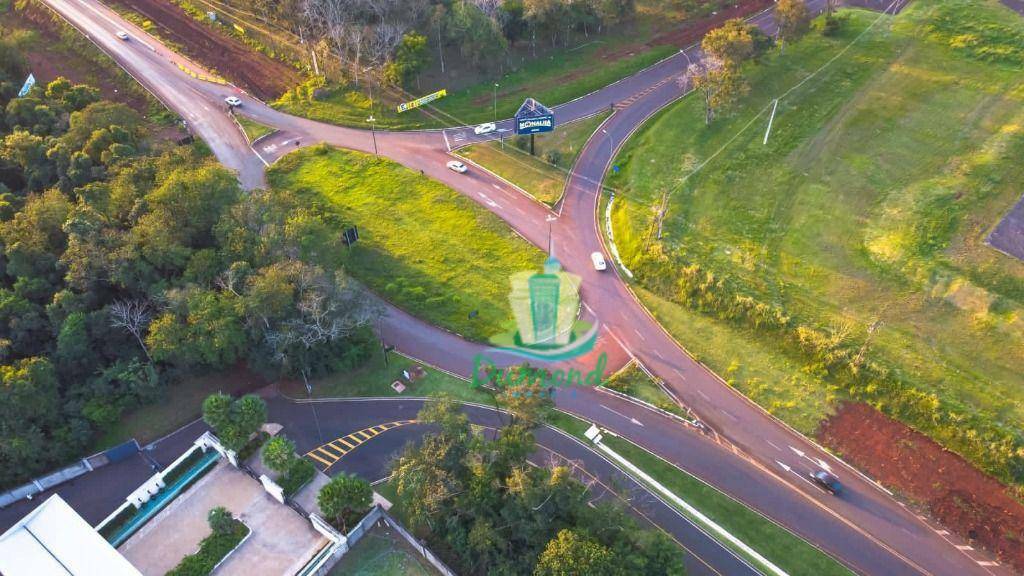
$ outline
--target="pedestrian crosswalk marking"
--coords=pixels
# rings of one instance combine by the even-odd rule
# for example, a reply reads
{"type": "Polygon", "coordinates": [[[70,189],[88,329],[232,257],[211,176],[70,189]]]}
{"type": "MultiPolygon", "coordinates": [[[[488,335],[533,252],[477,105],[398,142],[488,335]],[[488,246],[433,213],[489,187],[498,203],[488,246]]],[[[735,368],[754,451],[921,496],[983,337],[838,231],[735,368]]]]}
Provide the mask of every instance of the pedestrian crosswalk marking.
{"type": "Polygon", "coordinates": [[[336,439],[326,443],[306,453],[307,456],[322,464],[325,471],[336,463],[343,457],[360,445],[385,431],[409,424],[414,424],[417,420],[403,420],[372,426],[336,439]]]}

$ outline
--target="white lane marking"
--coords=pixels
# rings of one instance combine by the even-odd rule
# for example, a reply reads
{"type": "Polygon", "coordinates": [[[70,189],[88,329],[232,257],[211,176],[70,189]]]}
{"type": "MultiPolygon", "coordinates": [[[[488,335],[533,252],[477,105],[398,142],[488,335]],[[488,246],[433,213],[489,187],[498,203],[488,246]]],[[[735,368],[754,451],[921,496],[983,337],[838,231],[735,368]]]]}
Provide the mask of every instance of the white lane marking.
{"type": "Polygon", "coordinates": [[[660,351],[661,350],[655,349],[654,352],[657,357],[662,360],[664,360],[664,357],[660,351]]]}
{"type": "Polygon", "coordinates": [[[634,328],[634,331],[637,335],[642,341],[646,341],[646,339],[643,334],[639,331],[639,329],[634,328]]]}
{"type": "Polygon", "coordinates": [[[791,472],[803,481],[813,487],[818,488],[817,486],[798,472],[794,470],[789,466],[785,464],[780,461],[776,460],[776,463],[781,467],[787,472],[791,472]]]}
{"type": "Polygon", "coordinates": [[[682,378],[686,379],[685,378],[685,376],[683,372],[677,368],[673,368],[673,371],[682,378]]]}
{"type": "Polygon", "coordinates": [[[499,191],[503,191],[503,190],[499,185],[492,183],[491,186],[497,190],[499,191]]]}
{"type": "Polygon", "coordinates": [[[774,576],[789,576],[787,573],[724,528],[713,521],[696,508],[681,498],[642,470],[602,443],[595,442],[596,446],[620,465],[624,467],[631,473],[672,501],[679,507],[696,520],[695,524],[700,524],[730,543],[752,559],[774,576]]]}
{"type": "Polygon", "coordinates": [[[777,450],[782,451],[782,449],[777,445],[769,440],[765,439],[766,440],[764,441],[777,450]]]}
{"type": "Polygon", "coordinates": [[[981,566],[997,566],[1001,565],[997,562],[991,561],[975,561],[981,566]]]}
{"type": "Polygon", "coordinates": [[[971,546],[967,545],[956,545],[956,549],[963,551],[970,551],[975,549],[971,546]]]}
{"type": "Polygon", "coordinates": [[[942,529],[938,530],[935,530],[936,533],[942,536],[946,536],[949,535],[949,531],[947,530],[942,529]]]}
{"type": "Polygon", "coordinates": [[[819,458],[814,458],[807,456],[805,452],[792,446],[788,446],[794,453],[800,457],[805,459],[825,470],[831,471],[830,465],[823,460],[819,458]]]}
{"type": "Polygon", "coordinates": [[[644,427],[643,423],[636,419],[632,417],[626,415],[613,409],[601,404],[601,407],[623,418],[628,420],[632,423],[639,426],[644,427]]]}
{"type": "Polygon", "coordinates": [[[720,408],[719,407],[719,411],[735,421],[739,421],[739,418],[724,409],[720,408]]]}
{"type": "Polygon", "coordinates": [[[635,360],[635,356],[633,354],[629,349],[622,341],[610,328],[606,328],[608,332],[613,338],[616,342],[627,354],[631,359],[635,360]]]}
{"type": "Polygon", "coordinates": [[[265,146],[262,148],[264,152],[269,153],[267,154],[272,153],[277,150],[278,146],[278,145],[274,144],[270,144],[272,145],[265,146]]]}
{"type": "Polygon", "coordinates": [[[481,192],[478,192],[478,194],[484,201],[489,207],[501,209],[501,206],[489,198],[488,196],[481,192]]]}
{"type": "Polygon", "coordinates": [[[701,397],[708,401],[710,401],[711,400],[709,396],[704,392],[703,391],[698,389],[697,392],[701,397]]]}

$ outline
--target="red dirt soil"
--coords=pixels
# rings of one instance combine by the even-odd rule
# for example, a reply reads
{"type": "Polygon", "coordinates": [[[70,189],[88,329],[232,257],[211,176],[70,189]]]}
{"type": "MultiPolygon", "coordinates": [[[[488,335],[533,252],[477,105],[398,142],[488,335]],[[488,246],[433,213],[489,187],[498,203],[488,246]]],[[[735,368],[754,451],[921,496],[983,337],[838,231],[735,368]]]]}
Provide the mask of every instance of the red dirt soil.
{"type": "Polygon", "coordinates": [[[136,91],[122,89],[111,80],[109,71],[86,56],[62,47],[58,25],[52,19],[52,13],[33,3],[29,3],[21,10],[10,10],[0,17],[0,21],[15,28],[34,30],[39,36],[39,41],[35,42],[23,51],[38,84],[44,86],[61,75],[77,84],[86,84],[98,88],[104,99],[125,104],[143,114],[147,114],[149,106],[147,99],[136,91]]]}
{"type": "Polygon", "coordinates": [[[1013,565],[1019,571],[1024,571],[1024,505],[1011,496],[1008,488],[976,469],[960,456],[946,450],[929,438],[861,403],[843,403],[835,415],[823,423],[818,433],[819,439],[883,484],[924,505],[935,519],[960,535],[997,554],[1001,560],[1013,565]]]}
{"type": "Polygon", "coordinates": [[[159,35],[181,47],[186,56],[211,69],[260,99],[273,100],[303,80],[301,73],[286,64],[273,59],[251,48],[240,41],[217,31],[210,26],[197,21],[177,6],[166,0],[116,0],[115,4],[132,10],[142,15],[157,26],[159,35]]]}

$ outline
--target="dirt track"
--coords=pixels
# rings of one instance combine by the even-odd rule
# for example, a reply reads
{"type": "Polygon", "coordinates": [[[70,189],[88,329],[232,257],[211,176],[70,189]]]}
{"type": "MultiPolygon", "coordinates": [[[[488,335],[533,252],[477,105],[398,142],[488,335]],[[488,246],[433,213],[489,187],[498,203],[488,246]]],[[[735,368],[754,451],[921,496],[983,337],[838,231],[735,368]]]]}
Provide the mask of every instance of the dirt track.
{"type": "Polygon", "coordinates": [[[195,20],[178,7],[166,0],[117,0],[113,3],[133,10],[150,20],[157,26],[159,35],[182,47],[185,55],[206,67],[212,69],[230,81],[263,100],[274,100],[284,92],[302,81],[302,75],[295,69],[254,50],[243,43],[206,25],[195,20]]]}
{"type": "Polygon", "coordinates": [[[1024,570],[1024,506],[1010,495],[1006,487],[974,468],[961,457],[944,449],[929,438],[863,404],[846,402],[835,415],[823,424],[818,436],[827,445],[839,451],[842,456],[887,486],[924,505],[940,523],[994,553],[1020,571],[1024,570]]]}

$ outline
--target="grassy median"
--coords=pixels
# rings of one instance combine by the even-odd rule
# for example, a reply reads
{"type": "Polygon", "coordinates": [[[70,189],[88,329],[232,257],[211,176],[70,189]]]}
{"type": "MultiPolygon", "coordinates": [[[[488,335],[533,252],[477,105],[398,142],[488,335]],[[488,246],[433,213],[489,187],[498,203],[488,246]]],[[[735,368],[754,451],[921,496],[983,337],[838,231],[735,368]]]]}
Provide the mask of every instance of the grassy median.
{"type": "Polygon", "coordinates": [[[486,341],[512,319],[509,303],[509,276],[521,270],[540,269],[545,254],[511,231],[501,219],[446,186],[390,161],[365,154],[320,146],[293,153],[281,159],[267,172],[270,185],[307,192],[312,202],[324,202],[338,211],[345,221],[359,227],[360,241],[339,256],[350,273],[390,302],[430,323],[478,341],[486,341]]]}
{"type": "Polygon", "coordinates": [[[502,142],[487,142],[459,149],[457,153],[475,162],[518,186],[538,200],[552,207],[561,198],[566,180],[571,169],[588,139],[609,114],[603,113],[564,125],[557,126],[554,132],[537,135],[535,139],[535,155],[529,154],[529,136],[518,137],[510,136],[502,142]]]}
{"type": "Polygon", "coordinates": [[[623,172],[608,179],[618,191],[613,218],[615,240],[628,265],[644,271],[640,284],[655,294],[645,299],[673,334],[746,394],[803,431],[812,433],[837,399],[851,396],[872,403],[1009,482],[1024,482],[1006,439],[1018,435],[1024,419],[1024,265],[984,245],[986,234],[1024,189],[1024,127],[1023,21],[993,0],[921,0],[894,17],[848,9],[842,34],[828,39],[817,30],[747,69],[751,93],[705,128],[701,99],[688,97],[645,124],[620,156],[623,172]],[[716,294],[736,294],[778,309],[789,321],[787,332],[760,327],[709,303],[716,294]],[[678,288],[681,270],[694,265],[715,279],[714,293],[686,302],[678,288]],[[826,355],[839,353],[872,363],[883,376],[859,381],[850,369],[829,367],[826,355]],[[662,243],[652,247],[653,211],[666,192],[671,193],[662,243]],[[783,94],[768,143],[763,143],[771,100],[783,94]],[[669,256],[662,265],[642,262],[655,248],[669,256]],[[730,342],[717,350],[707,342],[730,342]]]}

